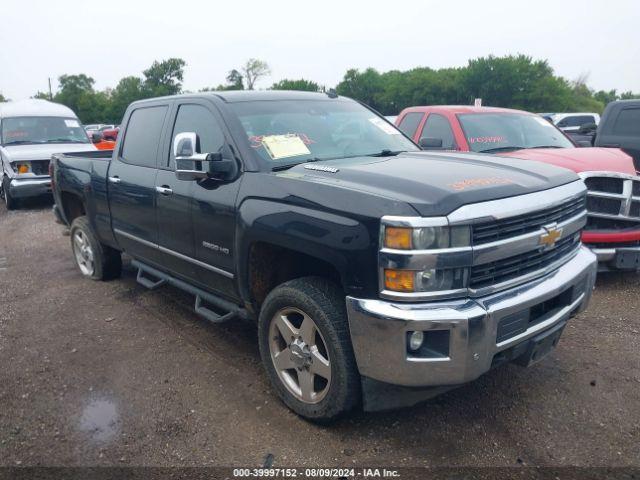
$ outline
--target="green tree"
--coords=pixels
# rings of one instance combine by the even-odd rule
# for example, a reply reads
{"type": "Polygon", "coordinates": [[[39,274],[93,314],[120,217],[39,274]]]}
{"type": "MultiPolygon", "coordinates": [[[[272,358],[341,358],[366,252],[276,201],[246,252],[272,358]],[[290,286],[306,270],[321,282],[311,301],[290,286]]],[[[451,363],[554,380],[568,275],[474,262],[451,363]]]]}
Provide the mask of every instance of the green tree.
{"type": "Polygon", "coordinates": [[[0,94],[0,102],[5,102],[9,100],[1,93],[0,94]]]}
{"type": "Polygon", "coordinates": [[[274,83],[270,88],[272,90],[290,90],[307,91],[316,92],[320,91],[320,86],[315,82],[303,79],[294,80],[284,79],[278,82],[274,83]]]}
{"type": "Polygon", "coordinates": [[[115,88],[111,92],[109,104],[107,110],[107,118],[110,123],[120,123],[126,109],[129,104],[135,101],[151,97],[153,93],[146,86],[141,78],[134,76],[129,76],[121,79],[115,88]]]}
{"type": "Polygon", "coordinates": [[[79,107],[81,99],[84,96],[92,95],[94,93],[93,86],[95,82],[94,79],[84,74],[80,74],[76,75],[62,75],[58,78],[59,84],[58,91],[54,97],[54,101],[61,103],[72,109],[75,113],[79,115],[79,107]]]}
{"type": "Polygon", "coordinates": [[[636,99],[640,98],[640,93],[635,93],[631,91],[627,91],[622,93],[621,92],[619,99],[622,100],[636,99]]]}
{"type": "Polygon", "coordinates": [[[375,109],[384,112],[377,97],[384,91],[383,79],[378,71],[372,68],[368,68],[363,73],[356,69],[351,69],[347,71],[342,81],[336,87],[336,91],[339,95],[343,95],[363,102],[375,109]]]}
{"type": "Polygon", "coordinates": [[[156,61],[147,69],[143,71],[145,88],[151,92],[151,96],[157,96],[174,95],[180,93],[182,85],[186,63],[183,59],[177,58],[170,58],[160,62],[156,61]]]}
{"type": "Polygon", "coordinates": [[[267,63],[261,60],[253,58],[251,58],[243,65],[242,69],[243,76],[246,81],[246,88],[253,91],[256,81],[261,78],[267,76],[271,74],[270,68],[267,63]]]}

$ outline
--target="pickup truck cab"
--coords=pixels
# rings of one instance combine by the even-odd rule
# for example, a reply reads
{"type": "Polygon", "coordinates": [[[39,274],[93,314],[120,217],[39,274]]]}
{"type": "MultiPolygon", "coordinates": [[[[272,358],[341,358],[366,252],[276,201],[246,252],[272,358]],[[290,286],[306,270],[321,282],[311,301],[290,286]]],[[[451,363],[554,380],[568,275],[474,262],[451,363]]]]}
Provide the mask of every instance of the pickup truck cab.
{"type": "MultiPolygon", "coordinates": [[[[603,113],[602,120],[597,127],[597,131],[594,140],[594,146],[598,147],[613,148],[619,148],[632,157],[634,161],[635,171],[640,172],[640,100],[636,99],[634,100],[623,100],[610,102],[603,113]]],[[[635,196],[640,197],[640,190],[636,190],[635,196]]]]}
{"type": "Polygon", "coordinates": [[[537,115],[528,112],[503,108],[460,106],[427,106],[406,108],[399,116],[396,125],[424,149],[451,150],[492,154],[504,157],[535,161],[571,169],[582,177],[588,189],[587,209],[589,217],[581,240],[595,252],[599,260],[599,270],[640,270],[640,178],[631,156],[619,149],[607,148],[578,148],[568,137],[546,120],[537,115]]]}
{"type": "Polygon", "coordinates": [[[333,94],[272,91],[264,92],[220,92],[143,100],[129,105],[112,157],[106,152],[55,155],[53,162],[55,209],[60,220],[70,226],[72,254],[82,274],[95,280],[119,276],[122,251],[132,257],[141,284],[154,289],[168,283],[195,295],[195,311],[210,322],[257,320],[260,355],[275,391],[292,410],[313,421],[328,421],[362,403],[367,410],[404,406],[472,380],[502,362],[515,361],[525,365],[538,361],[555,346],[568,319],[588,304],[596,273],[596,257],[579,243],[585,220],[586,187],[573,172],[537,163],[478,155],[422,152],[394,126],[363,105],[333,94]]]}

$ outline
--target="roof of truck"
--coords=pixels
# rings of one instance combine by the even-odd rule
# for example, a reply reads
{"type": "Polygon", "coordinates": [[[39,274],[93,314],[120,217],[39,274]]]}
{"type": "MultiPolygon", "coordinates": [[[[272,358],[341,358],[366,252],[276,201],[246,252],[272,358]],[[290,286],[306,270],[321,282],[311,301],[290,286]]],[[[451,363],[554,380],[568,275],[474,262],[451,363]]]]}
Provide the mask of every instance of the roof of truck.
{"type": "Polygon", "coordinates": [[[0,118],[27,116],[53,116],[77,118],[74,112],[69,108],[63,105],[45,100],[37,99],[22,100],[0,103],[0,118]]]}
{"type": "Polygon", "coordinates": [[[529,112],[513,109],[497,107],[482,107],[459,105],[435,105],[431,106],[418,106],[406,108],[404,112],[419,112],[434,111],[447,112],[455,114],[467,114],[490,113],[512,113],[529,114],[534,115],[529,112]]]}

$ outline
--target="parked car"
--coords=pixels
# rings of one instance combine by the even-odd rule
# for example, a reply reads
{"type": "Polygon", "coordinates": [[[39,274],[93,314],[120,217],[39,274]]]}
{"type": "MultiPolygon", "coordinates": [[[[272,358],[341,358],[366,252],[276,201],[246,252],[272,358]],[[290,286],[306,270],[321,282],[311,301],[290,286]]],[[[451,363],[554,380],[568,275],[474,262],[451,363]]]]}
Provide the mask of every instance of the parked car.
{"type": "Polygon", "coordinates": [[[102,130],[101,131],[102,134],[104,139],[110,141],[116,141],[119,131],[119,126],[111,126],[111,128],[106,128],[102,130]]]}
{"type": "MultiPolygon", "coordinates": [[[[640,100],[624,100],[609,103],[605,109],[595,137],[594,143],[596,147],[620,148],[634,159],[635,170],[640,173],[640,100]]],[[[640,196],[640,190],[636,190],[634,195],[639,198],[640,196]]]]}
{"type": "Polygon", "coordinates": [[[588,124],[599,124],[600,120],[599,114],[591,112],[577,112],[573,113],[555,113],[551,115],[552,122],[559,128],[566,133],[577,133],[581,126],[588,124]]]}
{"type": "Polygon", "coordinates": [[[536,161],[568,168],[576,172],[584,179],[589,191],[587,205],[589,216],[582,240],[598,255],[600,270],[626,269],[633,270],[640,268],[640,202],[637,196],[640,191],[640,181],[631,157],[620,149],[578,148],[560,131],[548,122],[537,115],[523,111],[486,107],[452,106],[433,106],[429,107],[413,107],[402,111],[396,123],[402,131],[425,149],[444,149],[485,153],[536,161]],[[614,190],[617,197],[611,195],[614,190]],[[623,184],[628,186],[621,190],[623,184]]]}
{"type": "Polygon", "coordinates": [[[33,99],[29,100],[0,103],[0,133],[1,187],[0,192],[5,200],[7,209],[11,210],[18,207],[20,199],[47,194],[51,191],[48,169],[51,155],[60,152],[85,151],[93,148],[73,111],[62,105],[42,100],[33,99]]]}
{"type": "Polygon", "coordinates": [[[555,346],[568,319],[588,304],[596,273],[596,257],[579,242],[585,219],[585,186],[572,171],[531,162],[465,155],[422,152],[386,120],[357,102],[333,94],[273,91],[244,91],[185,95],[133,102],[125,113],[123,128],[112,157],[100,152],[55,155],[53,161],[55,213],[70,229],[72,253],[83,276],[102,280],[120,275],[122,251],[131,255],[139,283],[153,289],[168,283],[195,295],[195,311],[214,323],[245,318],[257,320],[261,358],[275,391],[293,411],[311,420],[327,421],[362,403],[366,411],[406,405],[474,379],[500,363],[514,361],[526,366],[539,360],[555,346]]]}
{"type": "Polygon", "coordinates": [[[89,124],[84,126],[85,131],[89,132],[92,131],[98,131],[104,125],[102,124],[89,124]]]}

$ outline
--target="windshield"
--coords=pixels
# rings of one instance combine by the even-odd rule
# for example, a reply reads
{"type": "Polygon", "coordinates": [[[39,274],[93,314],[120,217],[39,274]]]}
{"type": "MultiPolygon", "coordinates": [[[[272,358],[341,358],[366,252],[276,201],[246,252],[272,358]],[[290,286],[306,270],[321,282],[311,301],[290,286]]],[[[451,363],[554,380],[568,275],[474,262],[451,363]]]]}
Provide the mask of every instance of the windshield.
{"type": "Polygon", "coordinates": [[[569,148],[574,146],[558,129],[546,120],[536,115],[505,113],[484,113],[480,114],[460,114],[458,117],[471,151],[478,152],[491,152],[515,150],[529,148],[569,148]]]}
{"type": "Polygon", "coordinates": [[[90,143],[87,135],[77,119],[72,118],[54,117],[14,117],[2,119],[2,125],[1,139],[3,145],[60,143],[90,143]]]}
{"type": "Polygon", "coordinates": [[[312,160],[320,160],[420,150],[391,124],[359,104],[351,101],[292,100],[290,101],[260,101],[231,103],[230,106],[239,118],[253,149],[264,159],[275,165],[300,163],[312,160]]]}

